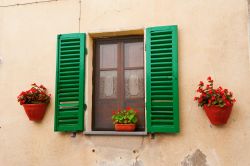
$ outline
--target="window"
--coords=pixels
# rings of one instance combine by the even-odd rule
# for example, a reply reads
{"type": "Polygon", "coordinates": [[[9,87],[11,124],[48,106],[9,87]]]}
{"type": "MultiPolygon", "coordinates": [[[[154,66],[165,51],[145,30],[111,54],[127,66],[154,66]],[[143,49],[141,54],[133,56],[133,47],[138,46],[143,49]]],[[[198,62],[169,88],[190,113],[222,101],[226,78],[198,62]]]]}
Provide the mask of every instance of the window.
{"type": "MultiPolygon", "coordinates": [[[[178,41],[177,26],[163,26],[146,28],[145,40],[146,42],[146,59],[144,60],[140,52],[143,47],[143,38],[121,38],[114,40],[97,40],[96,43],[97,48],[94,66],[94,114],[93,118],[94,120],[93,129],[100,130],[111,130],[111,122],[105,118],[111,118],[102,114],[102,110],[109,111],[129,105],[133,107],[138,107],[140,111],[140,115],[139,130],[145,130],[149,133],[174,133],[179,132],[179,110],[178,87],[178,41]],[[146,81],[146,92],[143,92],[144,88],[139,85],[143,85],[146,81]],[[146,104],[146,111],[142,110],[146,104]],[[145,123],[143,118],[146,113],[145,123]],[[106,108],[112,108],[107,110],[106,108]]],[[[86,33],[76,33],[74,34],[68,34],[58,35],[57,50],[56,90],[55,93],[55,131],[75,132],[84,130],[84,112],[88,106],[85,102],[85,92],[85,73],[90,71],[85,67],[86,44],[86,33]]]]}
{"type": "Polygon", "coordinates": [[[97,39],[95,43],[94,66],[94,76],[93,121],[92,125],[94,130],[104,130],[109,131],[114,130],[113,124],[111,119],[112,111],[124,108],[128,106],[135,108],[139,111],[138,114],[137,130],[141,131],[145,130],[145,114],[144,107],[145,109],[144,74],[144,48],[143,39],[142,35],[137,37],[110,38],[106,39],[97,39]]]}

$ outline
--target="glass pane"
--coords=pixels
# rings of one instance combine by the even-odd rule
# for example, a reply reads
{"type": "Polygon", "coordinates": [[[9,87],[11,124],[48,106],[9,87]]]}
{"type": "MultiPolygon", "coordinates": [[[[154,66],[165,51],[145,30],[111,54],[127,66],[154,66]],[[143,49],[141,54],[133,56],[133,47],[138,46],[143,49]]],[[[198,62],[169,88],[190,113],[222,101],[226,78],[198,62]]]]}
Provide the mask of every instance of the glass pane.
{"type": "Polygon", "coordinates": [[[117,66],[117,44],[102,44],[104,45],[100,45],[100,67],[101,69],[106,68],[116,68],[117,66]]]}
{"type": "Polygon", "coordinates": [[[115,98],[116,98],[117,94],[117,71],[100,71],[100,83],[99,81],[100,87],[100,98],[106,99],[115,98]]]}
{"type": "Polygon", "coordinates": [[[126,98],[140,98],[144,97],[144,73],[142,69],[138,70],[125,70],[125,94],[126,98]]]}
{"type": "Polygon", "coordinates": [[[125,67],[143,67],[143,42],[136,42],[134,43],[125,43],[125,67]]]}

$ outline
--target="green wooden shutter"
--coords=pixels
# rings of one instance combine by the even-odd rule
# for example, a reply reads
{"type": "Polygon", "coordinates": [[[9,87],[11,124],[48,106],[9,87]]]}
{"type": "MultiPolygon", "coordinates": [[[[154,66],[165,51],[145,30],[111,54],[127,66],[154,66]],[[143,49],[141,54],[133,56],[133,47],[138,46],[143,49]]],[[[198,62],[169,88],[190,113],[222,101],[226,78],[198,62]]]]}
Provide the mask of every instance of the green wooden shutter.
{"type": "Polygon", "coordinates": [[[146,99],[147,121],[147,129],[149,133],[172,133],[179,132],[179,123],[178,80],[178,35],[177,26],[162,26],[158,27],[152,27],[146,29],[146,90],[146,99]]]}
{"type": "Polygon", "coordinates": [[[76,33],[72,34],[66,34],[58,35],[57,42],[57,63],[56,80],[55,103],[55,120],[54,131],[62,131],[75,132],[84,130],[84,111],[85,103],[84,105],[85,97],[84,99],[85,67],[85,41],[86,35],[83,33],[76,33]]]}

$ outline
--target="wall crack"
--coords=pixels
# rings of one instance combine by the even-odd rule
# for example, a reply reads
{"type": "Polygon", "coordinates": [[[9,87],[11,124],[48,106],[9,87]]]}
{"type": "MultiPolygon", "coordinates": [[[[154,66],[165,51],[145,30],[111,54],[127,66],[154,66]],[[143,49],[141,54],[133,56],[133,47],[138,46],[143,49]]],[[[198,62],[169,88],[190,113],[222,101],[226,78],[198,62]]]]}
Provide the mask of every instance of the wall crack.
{"type": "Polygon", "coordinates": [[[142,161],[139,160],[140,155],[143,153],[144,147],[144,141],[145,137],[143,137],[141,143],[140,147],[132,152],[137,153],[138,153],[135,157],[135,163],[134,161],[133,166],[142,166],[143,165],[142,161]]]}
{"type": "Polygon", "coordinates": [[[15,7],[19,6],[32,5],[36,4],[47,3],[59,1],[66,1],[64,0],[45,0],[43,1],[36,1],[24,3],[20,3],[5,5],[1,5],[0,8],[15,7]]]}
{"type": "Polygon", "coordinates": [[[81,11],[82,13],[81,9],[82,11],[81,6],[82,1],[80,0],[79,1],[79,34],[81,30],[81,11]]]}

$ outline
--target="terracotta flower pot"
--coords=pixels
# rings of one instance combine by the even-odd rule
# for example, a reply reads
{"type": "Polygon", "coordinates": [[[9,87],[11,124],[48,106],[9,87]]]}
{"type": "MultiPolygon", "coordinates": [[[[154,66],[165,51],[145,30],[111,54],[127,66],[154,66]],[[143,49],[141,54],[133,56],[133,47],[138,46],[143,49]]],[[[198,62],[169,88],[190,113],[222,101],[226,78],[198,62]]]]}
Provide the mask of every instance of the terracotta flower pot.
{"type": "Polygon", "coordinates": [[[211,106],[204,105],[203,109],[204,109],[210,121],[213,125],[221,125],[226,124],[228,120],[232,110],[232,107],[233,105],[221,107],[213,105],[211,106]]]}
{"type": "Polygon", "coordinates": [[[29,119],[29,120],[34,121],[41,121],[43,118],[46,111],[47,105],[48,104],[23,104],[24,109],[29,119]]]}
{"type": "Polygon", "coordinates": [[[118,131],[134,131],[136,126],[135,124],[115,124],[115,130],[118,131]]]}

